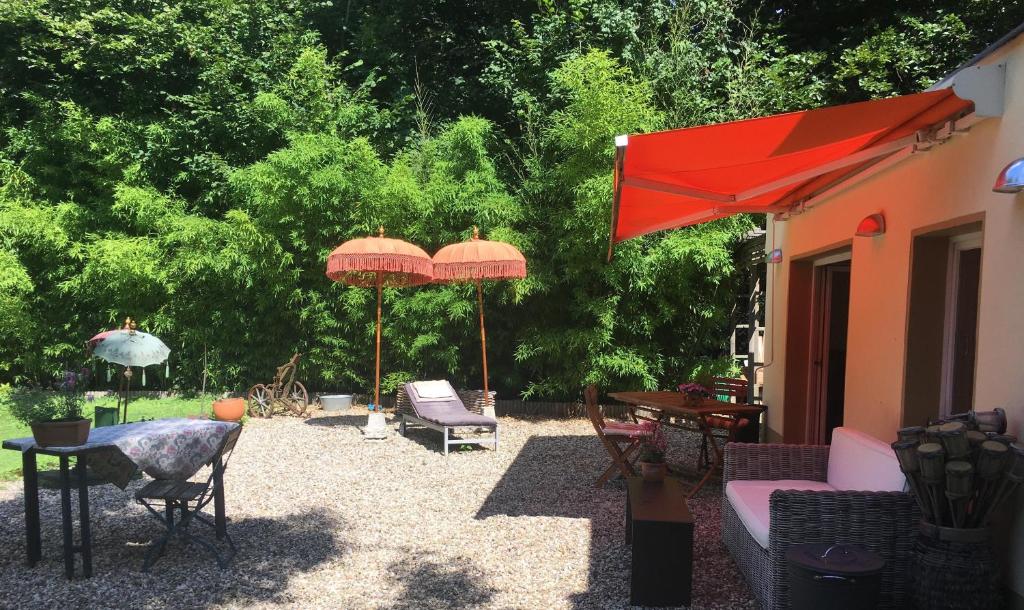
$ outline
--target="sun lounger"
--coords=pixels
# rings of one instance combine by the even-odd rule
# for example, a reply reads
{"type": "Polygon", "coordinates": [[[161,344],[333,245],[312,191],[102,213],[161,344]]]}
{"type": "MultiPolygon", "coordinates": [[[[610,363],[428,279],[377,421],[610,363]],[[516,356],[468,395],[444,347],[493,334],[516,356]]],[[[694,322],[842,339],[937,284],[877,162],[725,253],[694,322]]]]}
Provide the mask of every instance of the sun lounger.
{"type": "Polygon", "coordinates": [[[404,388],[414,413],[402,413],[399,432],[404,436],[409,425],[418,425],[442,432],[443,436],[443,451],[446,456],[451,445],[469,444],[490,445],[497,450],[498,440],[497,420],[468,411],[457,393],[446,380],[406,383],[404,388]],[[490,430],[494,436],[452,439],[456,428],[481,428],[490,430]]]}

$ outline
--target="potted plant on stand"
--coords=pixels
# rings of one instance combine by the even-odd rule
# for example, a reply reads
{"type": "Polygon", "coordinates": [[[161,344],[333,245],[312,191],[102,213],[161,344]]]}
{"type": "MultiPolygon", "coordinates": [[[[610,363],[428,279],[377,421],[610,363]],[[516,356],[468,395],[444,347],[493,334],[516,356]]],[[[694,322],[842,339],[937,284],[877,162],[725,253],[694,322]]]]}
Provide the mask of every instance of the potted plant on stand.
{"type": "Polygon", "coordinates": [[[660,425],[655,422],[649,429],[649,433],[642,438],[637,462],[640,467],[642,476],[645,482],[654,483],[659,483],[663,481],[666,473],[665,453],[667,448],[667,442],[660,425]]]}
{"type": "Polygon", "coordinates": [[[84,444],[88,439],[90,427],[90,420],[83,417],[84,390],[90,376],[89,370],[84,368],[80,371],[66,371],[61,381],[56,383],[54,393],[25,390],[14,392],[9,409],[13,417],[30,426],[36,443],[41,447],[54,446],[76,446],[84,444]]]}

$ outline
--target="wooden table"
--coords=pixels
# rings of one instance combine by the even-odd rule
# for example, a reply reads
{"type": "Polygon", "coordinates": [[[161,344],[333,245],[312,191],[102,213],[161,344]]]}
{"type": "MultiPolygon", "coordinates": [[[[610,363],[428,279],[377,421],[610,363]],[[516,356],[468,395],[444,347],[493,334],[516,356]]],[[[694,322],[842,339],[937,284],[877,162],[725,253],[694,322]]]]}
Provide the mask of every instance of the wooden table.
{"type": "Polygon", "coordinates": [[[686,496],[691,497],[699,491],[721,465],[723,455],[707,419],[713,415],[758,417],[764,409],[760,406],[731,403],[709,398],[694,402],[682,393],[673,391],[654,391],[652,392],[619,392],[609,393],[610,397],[628,405],[632,416],[636,419],[646,419],[659,422],[664,425],[675,426],[666,418],[675,417],[690,420],[697,424],[701,433],[710,445],[712,464],[686,496]],[[656,416],[650,417],[637,414],[637,408],[652,412],[656,416]]]}
{"type": "Polygon", "coordinates": [[[625,540],[627,545],[632,545],[631,584],[630,603],[634,606],[689,606],[691,602],[694,519],[686,504],[684,486],[677,480],[668,476],[662,483],[645,483],[641,477],[630,477],[627,481],[628,494],[626,504],[625,540]]]}

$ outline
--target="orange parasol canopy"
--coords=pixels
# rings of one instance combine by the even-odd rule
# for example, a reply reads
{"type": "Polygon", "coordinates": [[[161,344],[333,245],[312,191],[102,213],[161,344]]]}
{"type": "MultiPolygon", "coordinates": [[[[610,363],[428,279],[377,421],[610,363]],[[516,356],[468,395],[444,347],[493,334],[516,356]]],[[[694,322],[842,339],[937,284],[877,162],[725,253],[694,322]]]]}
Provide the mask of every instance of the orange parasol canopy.
{"type": "Polygon", "coordinates": [[[485,404],[490,401],[488,377],[485,323],[482,292],[482,279],[502,279],[525,278],[527,274],[525,258],[517,248],[507,243],[479,239],[479,229],[473,226],[473,236],[470,241],[446,246],[436,253],[433,260],[435,281],[440,283],[475,282],[477,290],[482,353],[484,398],[485,404]]]}
{"type": "Polygon", "coordinates": [[[474,226],[472,240],[446,246],[437,252],[433,258],[434,282],[467,282],[486,279],[526,278],[526,260],[520,251],[512,245],[502,242],[483,240],[479,238],[479,230],[474,226]]]}
{"type": "Polygon", "coordinates": [[[381,348],[382,290],[383,286],[410,286],[431,283],[433,265],[430,256],[419,247],[405,241],[384,237],[384,228],[380,227],[378,236],[350,240],[340,245],[328,255],[326,275],[332,280],[362,287],[377,287],[375,391],[373,404],[380,410],[380,354],[381,348]]]}
{"type": "Polygon", "coordinates": [[[431,257],[422,249],[406,241],[384,237],[384,228],[380,227],[378,236],[354,239],[341,244],[328,255],[326,275],[332,280],[362,287],[373,287],[381,280],[384,286],[408,286],[430,283],[433,278],[431,257]]]}

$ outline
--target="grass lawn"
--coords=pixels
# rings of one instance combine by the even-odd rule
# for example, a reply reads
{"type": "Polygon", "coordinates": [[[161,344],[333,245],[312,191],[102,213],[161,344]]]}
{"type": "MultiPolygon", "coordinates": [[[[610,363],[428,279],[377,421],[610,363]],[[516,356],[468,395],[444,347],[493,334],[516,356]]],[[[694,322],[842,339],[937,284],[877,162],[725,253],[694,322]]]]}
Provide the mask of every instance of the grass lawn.
{"type": "MultiPolygon", "coordinates": [[[[190,398],[133,398],[128,407],[128,421],[194,416],[210,413],[213,396],[190,398]]],[[[14,419],[3,404],[0,404],[0,440],[28,436],[32,435],[29,427],[14,419]]],[[[21,457],[18,452],[9,450],[0,450],[0,482],[21,477],[21,457]]],[[[116,398],[112,396],[100,398],[85,404],[85,417],[92,419],[94,408],[98,406],[116,407],[116,398]]],[[[57,464],[56,458],[39,456],[40,464],[57,464]]]]}

